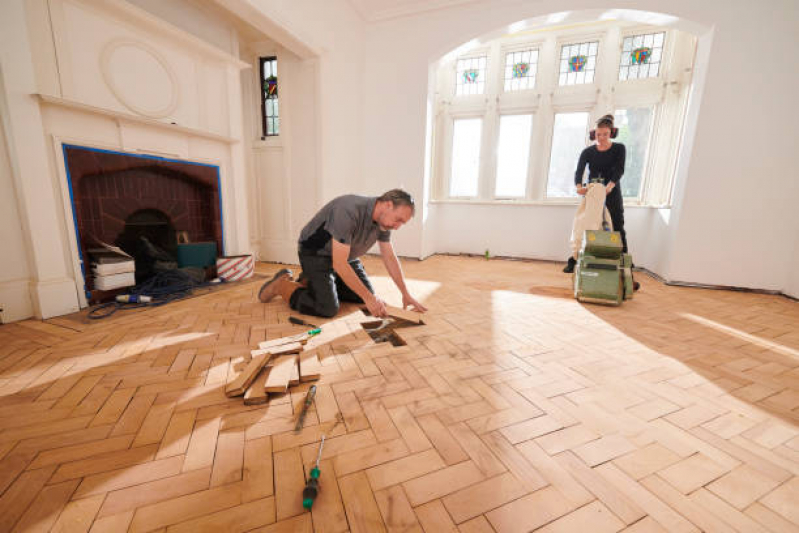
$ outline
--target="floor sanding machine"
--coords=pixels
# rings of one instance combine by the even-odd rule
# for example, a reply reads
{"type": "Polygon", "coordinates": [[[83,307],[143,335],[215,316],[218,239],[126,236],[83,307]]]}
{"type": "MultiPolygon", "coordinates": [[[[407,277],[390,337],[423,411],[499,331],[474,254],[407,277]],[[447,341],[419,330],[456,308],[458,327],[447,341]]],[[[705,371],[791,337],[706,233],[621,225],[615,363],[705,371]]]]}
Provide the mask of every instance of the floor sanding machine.
{"type": "Polygon", "coordinates": [[[585,230],[583,242],[574,273],[574,286],[575,298],[581,302],[597,303],[618,306],[625,300],[632,299],[634,290],[632,272],[632,258],[630,254],[623,253],[623,246],[620,232],[597,230],[585,230]]]}

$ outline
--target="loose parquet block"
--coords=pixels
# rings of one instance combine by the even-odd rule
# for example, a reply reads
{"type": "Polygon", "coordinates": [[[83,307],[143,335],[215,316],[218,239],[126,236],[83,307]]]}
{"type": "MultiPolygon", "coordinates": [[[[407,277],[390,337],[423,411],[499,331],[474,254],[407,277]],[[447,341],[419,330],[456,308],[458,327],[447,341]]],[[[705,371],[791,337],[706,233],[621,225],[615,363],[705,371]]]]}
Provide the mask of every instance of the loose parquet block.
{"type": "Polygon", "coordinates": [[[268,350],[281,347],[285,345],[293,345],[297,343],[301,344],[305,344],[310,337],[310,336],[306,331],[295,335],[287,336],[262,342],[258,344],[260,350],[268,350]]]}
{"type": "Polygon", "coordinates": [[[268,399],[268,395],[265,389],[266,381],[271,370],[271,365],[266,365],[260,370],[258,375],[244,394],[244,405],[259,405],[267,403],[268,399]]]}
{"type": "Polygon", "coordinates": [[[307,352],[300,355],[299,362],[299,367],[300,381],[304,382],[316,380],[321,377],[322,368],[317,355],[315,352],[307,352]]]}
{"type": "Polygon", "coordinates": [[[272,367],[265,382],[264,389],[269,393],[284,393],[287,391],[292,374],[296,365],[297,357],[293,355],[280,356],[272,360],[272,367]]]}
{"type": "Polygon", "coordinates": [[[226,386],[225,391],[226,396],[233,397],[242,395],[256,379],[261,370],[270,360],[272,356],[269,352],[255,355],[242,372],[231,382],[226,386]]]}
{"type": "Polygon", "coordinates": [[[386,310],[387,314],[391,317],[409,321],[416,324],[424,324],[421,313],[392,306],[386,306],[386,310]]]}

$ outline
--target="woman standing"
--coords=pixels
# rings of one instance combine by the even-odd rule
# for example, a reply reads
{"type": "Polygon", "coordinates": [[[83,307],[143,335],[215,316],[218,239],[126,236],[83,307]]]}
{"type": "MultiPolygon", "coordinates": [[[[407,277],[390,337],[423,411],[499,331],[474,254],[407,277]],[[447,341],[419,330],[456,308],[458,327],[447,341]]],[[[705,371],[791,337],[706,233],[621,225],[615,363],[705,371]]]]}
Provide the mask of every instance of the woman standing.
{"type": "MultiPolygon", "coordinates": [[[[575,176],[575,182],[578,195],[586,195],[587,188],[582,182],[585,166],[589,166],[589,182],[594,179],[601,179],[606,188],[606,206],[610,214],[614,231],[618,231],[621,235],[623,246],[623,252],[627,253],[628,249],[624,227],[624,211],[623,200],[619,182],[624,172],[626,153],[625,145],[611,141],[616,135],[618,130],[614,126],[614,117],[606,114],[597,121],[596,129],[591,133],[591,137],[596,143],[584,149],[580,155],[575,176]]],[[[571,255],[563,272],[569,273],[573,272],[577,261],[571,255]]]]}

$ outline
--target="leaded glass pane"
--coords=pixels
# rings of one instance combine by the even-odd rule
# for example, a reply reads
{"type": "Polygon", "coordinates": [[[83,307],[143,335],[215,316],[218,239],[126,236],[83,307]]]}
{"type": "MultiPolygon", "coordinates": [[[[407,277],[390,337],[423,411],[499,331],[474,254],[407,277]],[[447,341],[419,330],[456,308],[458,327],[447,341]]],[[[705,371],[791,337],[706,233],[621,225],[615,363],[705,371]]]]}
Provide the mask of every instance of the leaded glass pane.
{"type": "Polygon", "coordinates": [[[659,73],[659,69],[662,56],[665,32],[624,37],[623,41],[619,71],[619,80],[641,79],[657,77],[659,73]]]}
{"type": "Polygon", "coordinates": [[[534,87],[537,67],[538,55],[538,50],[525,50],[523,51],[510,52],[506,54],[506,58],[504,74],[504,91],[514,91],[530,89],[534,87]]]}
{"type": "Polygon", "coordinates": [[[457,73],[456,82],[456,95],[474,95],[483,94],[485,90],[487,58],[486,55],[479,57],[459,59],[456,68],[457,73]]]}
{"type": "Polygon", "coordinates": [[[565,45],[562,46],[560,66],[559,85],[575,85],[580,84],[593,83],[595,69],[598,49],[598,42],[592,42],[580,43],[565,45]]]}

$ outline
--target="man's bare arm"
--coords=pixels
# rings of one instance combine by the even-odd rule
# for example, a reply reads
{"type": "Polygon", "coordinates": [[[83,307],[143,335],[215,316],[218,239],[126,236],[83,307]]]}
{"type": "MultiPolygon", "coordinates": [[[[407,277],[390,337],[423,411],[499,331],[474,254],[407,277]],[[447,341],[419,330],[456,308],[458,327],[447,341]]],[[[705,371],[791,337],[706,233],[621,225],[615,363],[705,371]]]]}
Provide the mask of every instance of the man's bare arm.
{"type": "Polygon", "coordinates": [[[333,267],[336,273],[348,287],[362,299],[373,316],[382,317],[386,316],[385,303],[373,294],[369,290],[362,282],[349,263],[350,246],[339,242],[335,240],[331,240],[331,247],[333,267]]]}

